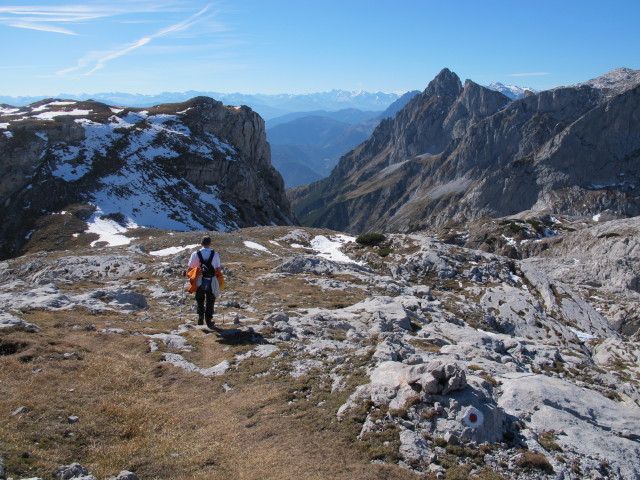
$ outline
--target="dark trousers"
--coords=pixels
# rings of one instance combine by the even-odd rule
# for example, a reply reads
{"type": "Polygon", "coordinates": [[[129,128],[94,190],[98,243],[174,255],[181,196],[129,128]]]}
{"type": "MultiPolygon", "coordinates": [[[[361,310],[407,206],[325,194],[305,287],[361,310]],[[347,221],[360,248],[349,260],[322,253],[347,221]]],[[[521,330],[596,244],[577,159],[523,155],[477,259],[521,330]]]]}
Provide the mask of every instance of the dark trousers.
{"type": "Polygon", "coordinates": [[[195,293],[195,297],[197,304],[197,311],[198,317],[200,321],[206,319],[207,322],[211,320],[214,312],[215,296],[211,291],[205,291],[199,288],[195,293]]]}

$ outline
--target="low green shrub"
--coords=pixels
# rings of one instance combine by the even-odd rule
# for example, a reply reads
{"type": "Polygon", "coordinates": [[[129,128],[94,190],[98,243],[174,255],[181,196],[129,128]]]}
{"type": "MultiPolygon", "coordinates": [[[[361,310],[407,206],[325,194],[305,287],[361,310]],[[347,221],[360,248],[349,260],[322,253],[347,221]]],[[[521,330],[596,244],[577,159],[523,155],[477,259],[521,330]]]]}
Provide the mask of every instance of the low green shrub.
{"type": "Polygon", "coordinates": [[[369,246],[377,246],[385,240],[385,235],[378,233],[367,233],[360,235],[356,238],[356,242],[362,245],[369,246]]]}

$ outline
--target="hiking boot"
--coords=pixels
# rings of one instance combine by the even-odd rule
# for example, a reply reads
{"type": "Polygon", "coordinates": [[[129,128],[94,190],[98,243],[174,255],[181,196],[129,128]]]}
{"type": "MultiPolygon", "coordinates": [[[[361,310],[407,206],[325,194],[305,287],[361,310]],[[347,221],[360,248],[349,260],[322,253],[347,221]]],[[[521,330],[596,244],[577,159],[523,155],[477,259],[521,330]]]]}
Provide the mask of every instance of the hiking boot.
{"type": "Polygon", "coordinates": [[[204,321],[204,318],[203,317],[199,317],[198,320],[197,324],[199,325],[203,325],[204,321]]]}
{"type": "Polygon", "coordinates": [[[215,326],[215,321],[212,320],[214,319],[207,319],[206,322],[208,328],[213,329],[215,326]]]}

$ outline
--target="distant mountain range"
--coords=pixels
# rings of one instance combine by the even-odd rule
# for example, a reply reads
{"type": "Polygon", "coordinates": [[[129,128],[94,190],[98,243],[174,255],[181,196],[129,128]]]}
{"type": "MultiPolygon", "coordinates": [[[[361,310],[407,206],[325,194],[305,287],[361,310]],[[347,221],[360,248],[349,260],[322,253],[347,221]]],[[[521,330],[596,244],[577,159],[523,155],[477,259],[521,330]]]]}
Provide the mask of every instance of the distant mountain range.
{"type": "Polygon", "coordinates": [[[493,82],[486,87],[488,88],[497,91],[510,98],[513,100],[516,100],[522,98],[529,92],[534,94],[540,91],[527,87],[523,87],[511,85],[505,85],[499,82],[493,82]]]}
{"type": "MultiPolygon", "coordinates": [[[[74,94],[62,93],[58,95],[24,96],[0,96],[0,104],[15,106],[26,106],[45,99],[52,98],[81,101],[92,100],[115,106],[139,107],[143,108],[168,103],[180,103],[195,97],[204,96],[213,98],[227,105],[245,105],[250,107],[268,121],[279,117],[286,118],[287,114],[303,112],[314,112],[323,111],[332,112],[349,109],[367,111],[382,112],[404,94],[397,93],[334,90],[305,94],[258,94],[224,93],[208,91],[165,92],[151,95],[113,92],[74,94]]],[[[520,98],[528,88],[509,86],[494,82],[488,87],[502,92],[511,98],[520,98]]]]}
{"type": "Polygon", "coordinates": [[[333,112],[327,111],[297,112],[273,119],[267,122],[267,139],[271,145],[273,166],[282,174],[287,188],[309,184],[329,175],[341,156],[369,138],[375,128],[381,120],[392,117],[408,103],[420,91],[412,91],[406,93],[394,102],[384,112],[364,111],[353,109],[346,109],[333,112]]]}
{"type": "MultiPolygon", "coordinates": [[[[395,93],[335,90],[305,94],[248,94],[192,91],[182,92],[168,92],[152,95],[122,93],[66,94],[58,94],[55,98],[82,101],[91,99],[113,106],[139,107],[143,108],[168,103],[180,103],[195,97],[204,96],[213,98],[227,105],[244,105],[248,106],[258,113],[266,120],[296,112],[306,112],[319,110],[336,111],[350,108],[368,111],[382,111],[403,95],[395,93]]],[[[24,96],[20,97],[0,96],[0,103],[15,106],[25,106],[50,97],[51,96],[24,96]]]]}

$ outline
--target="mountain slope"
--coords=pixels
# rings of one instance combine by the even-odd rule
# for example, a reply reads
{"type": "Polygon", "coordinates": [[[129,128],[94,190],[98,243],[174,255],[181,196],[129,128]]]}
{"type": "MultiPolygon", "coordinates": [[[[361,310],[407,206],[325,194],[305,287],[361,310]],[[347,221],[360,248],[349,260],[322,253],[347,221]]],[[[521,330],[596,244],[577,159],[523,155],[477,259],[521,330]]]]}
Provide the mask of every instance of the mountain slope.
{"type": "Polygon", "coordinates": [[[246,107],[226,107],[211,98],[199,97],[184,103],[160,105],[149,109],[113,108],[101,103],[47,100],[23,108],[3,107],[0,118],[0,219],[0,256],[14,255],[47,217],[72,207],[81,219],[94,223],[103,216],[122,224],[179,230],[224,230],[262,224],[290,224],[295,221],[284,193],[283,180],[270,164],[270,151],[266,140],[263,119],[246,107]],[[77,208],[86,203],[90,208],[77,208]]]}
{"type": "Polygon", "coordinates": [[[615,71],[593,83],[555,89],[513,101],[499,93],[468,81],[462,86],[457,76],[445,69],[393,119],[382,121],[369,140],[342,158],[330,177],[314,184],[289,192],[294,208],[304,224],[360,232],[374,229],[404,232],[443,224],[451,220],[460,222],[485,216],[499,217],[529,210],[557,212],[579,215],[594,215],[608,209],[620,216],[640,215],[640,138],[637,134],[640,123],[640,77],[634,71],[615,71]]]}
{"type": "MultiPolygon", "coordinates": [[[[184,295],[185,279],[178,275],[204,232],[140,231],[128,246],[106,247],[85,243],[70,251],[35,252],[0,263],[0,409],[5,414],[0,426],[0,463],[7,478],[48,478],[62,463],[79,462],[101,480],[127,468],[141,478],[202,479],[431,479],[440,478],[537,480],[598,478],[636,480],[640,474],[640,380],[638,343],[612,330],[610,311],[599,312],[599,304],[611,303],[610,290],[596,286],[581,295],[575,269],[601,270],[602,258],[583,256],[567,277],[562,275],[567,260],[553,255],[537,260],[555,276],[548,276],[534,264],[444,243],[423,233],[389,235],[379,247],[366,247],[335,231],[285,227],[260,227],[211,234],[221,256],[228,287],[216,303],[215,329],[194,324],[193,298],[184,295]]],[[[607,228],[620,235],[599,241],[609,263],[639,263],[640,218],[607,222],[607,228]]],[[[575,248],[586,247],[604,231],[577,223],[575,248]]],[[[625,277],[612,272],[610,288],[619,288],[625,277]]]]}

